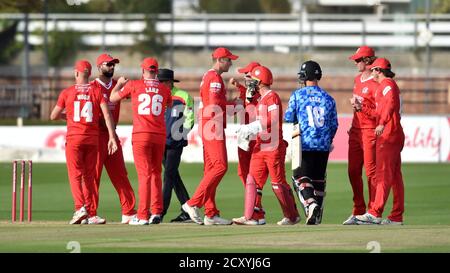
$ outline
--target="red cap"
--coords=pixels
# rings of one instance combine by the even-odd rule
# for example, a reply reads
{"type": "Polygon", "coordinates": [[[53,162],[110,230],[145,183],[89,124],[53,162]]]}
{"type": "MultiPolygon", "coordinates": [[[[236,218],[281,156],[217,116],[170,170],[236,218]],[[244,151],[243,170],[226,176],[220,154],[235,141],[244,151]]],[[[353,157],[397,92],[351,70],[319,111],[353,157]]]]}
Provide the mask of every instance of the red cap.
{"type": "Polygon", "coordinates": [[[256,66],[251,72],[251,76],[252,78],[257,80],[266,85],[270,86],[273,82],[273,77],[272,73],[267,67],[263,66],[256,66]]]}
{"type": "Polygon", "coordinates": [[[238,72],[241,73],[247,73],[252,71],[254,67],[261,66],[260,63],[256,62],[250,62],[248,65],[243,68],[238,69],[238,72]]]}
{"type": "Polygon", "coordinates": [[[212,57],[217,59],[218,58],[231,58],[229,59],[234,60],[238,59],[238,56],[232,54],[228,49],[223,47],[219,47],[213,52],[212,57]]]}
{"type": "Polygon", "coordinates": [[[102,53],[104,54],[99,55],[96,62],[97,66],[99,66],[104,63],[119,63],[119,59],[115,58],[114,58],[110,55],[106,53],[102,53]]]}
{"type": "Polygon", "coordinates": [[[91,65],[87,60],[80,60],[76,62],[74,68],[76,71],[84,73],[88,72],[89,76],[91,75],[92,66],[91,65]]]}
{"type": "Polygon", "coordinates": [[[375,56],[374,50],[370,47],[366,46],[360,46],[353,55],[349,57],[349,59],[354,60],[356,60],[365,57],[370,57],[375,56]]]}
{"type": "Polygon", "coordinates": [[[390,70],[391,69],[391,65],[389,61],[390,60],[388,60],[384,58],[377,58],[373,63],[373,64],[368,67],[371,69],[377,68],[390,70]]]}
{"type": "Polygon", "coordinates": [[[157,71],[159,66],[157,60],[154,58],[148,57],[143,60],[141,64],[141,68],[145,70],[156,71],[157,71]]]}

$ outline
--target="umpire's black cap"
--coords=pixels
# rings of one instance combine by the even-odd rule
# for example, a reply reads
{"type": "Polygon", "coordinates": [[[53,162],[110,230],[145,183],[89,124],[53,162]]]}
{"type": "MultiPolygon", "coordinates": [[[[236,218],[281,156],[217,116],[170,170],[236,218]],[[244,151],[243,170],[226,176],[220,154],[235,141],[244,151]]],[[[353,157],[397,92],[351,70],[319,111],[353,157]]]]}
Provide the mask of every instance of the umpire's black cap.
{"type": "Polygon", "coordinates": [[[159,81],[170,81],[170,80],[174,82],[180,82],[178,81],[180,80],[174,79],[174,71],[169,69],[158,69],[158,73],[157,77],[159,81]]]}

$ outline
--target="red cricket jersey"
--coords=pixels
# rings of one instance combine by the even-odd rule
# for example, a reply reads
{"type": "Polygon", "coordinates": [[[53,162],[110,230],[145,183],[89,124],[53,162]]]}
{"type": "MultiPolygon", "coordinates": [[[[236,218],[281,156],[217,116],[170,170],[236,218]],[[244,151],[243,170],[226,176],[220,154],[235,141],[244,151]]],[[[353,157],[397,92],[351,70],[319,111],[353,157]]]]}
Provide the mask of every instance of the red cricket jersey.
{"type": "MultiPolygon", "coordinates": [[[[361,104],[365,103],[367,107],[375,108],[375,93],[379,84],[374,80],[372,76],[362,81],[362,74],[357,75],[354,80],[353,96],[361,102],[361,104]]],[[[368,129],[368,128],[372,129],[376,127],[376,119],[369,117],[361,112],[354,112],[352,124],[352,127],[357,128],[368,129]]]]}
{"type": "Polygon", "coordinates": [[[400,122],[401,118],[401,110],[400,91],[395,81],[390,78],[385,78],[380,84],[377,90],[375,99],[376,103],[376,111],[377,115],[376,124],[379,125],[384,125],[385,127],[381,137],[392,142],[396,142],[400,138],[404,137],[403,129],[400,122]]]}
{"type": "Polygon", "coordinates": [[[199,119],[203,122],[213,119],[217,121],[222,121],[225,129],[226,127],[226,118],[225,114],[227,102],[226,97],[226,92],[223,80],[221,76],[213,69],[211,69],[204,74],[200,86],[201,105],[200,106],[201,110],[199,119]]]}
{"type": "Polygon", "coordinates": [[[66,109],[67,131],[66,140],[74,143],[91,144],[98,145],[99,123],[101,109],[99,105],[106,102],[102,95],[101,90],[92,84],[76,84],[63,90],[59,96],[57,103],[58,106],[66,109]]]}
{"type": "MultiPolygon", "coordinates": [[[[109,100],[112,89],[114,88],[117,82],[116,80],[112,79],[109,83],[105,83],[103,82],[98,78],[95,79],[95,80],[90,83],[92,84],[98,88],[101,89],[103,96],[105,100],[108,104],[108,107],[110,111],[114,121],[114,125],[116,126],[118,124],[120,112],[120,101],[118,102],[114,102],[114,103],[109,100]]],[[[100,115],[100,122],[99,124],[100,130],[103,134],[104,133],[108,131],[107,128],[106,123],[102,114],[101,112],[100,115]]]]}
{"type": "Polygon", "coordinates": [[[258,134],[257,136],[255,148],[260,146],[263,143],[273,143],[275,148],[279,146],[283,141],[282,125],[283,121],[283,116],[282,103],[280,98],[278,94],[271,90],[263,96],[261,96],[257,105],[257,120],[260,120],[262,127],[263,131],[258,134]],[[276,133],[272,133],[273,129],[278,131],[276,133]],[[279,138],[274,140],[273,137],[279,138]]]}
{"type": "Polygon", "coordinates": [[[164,113],[167,106],[171,106],[172,102],[171,91],[164,85],[155,79],[143,79],[139,80],[130,80],[119,92],[121,98],[127,97],[131,96],[133,115],[133,141],[148,141],[153,143],[164,144],[166,140],[166,127],[164,113]]]}

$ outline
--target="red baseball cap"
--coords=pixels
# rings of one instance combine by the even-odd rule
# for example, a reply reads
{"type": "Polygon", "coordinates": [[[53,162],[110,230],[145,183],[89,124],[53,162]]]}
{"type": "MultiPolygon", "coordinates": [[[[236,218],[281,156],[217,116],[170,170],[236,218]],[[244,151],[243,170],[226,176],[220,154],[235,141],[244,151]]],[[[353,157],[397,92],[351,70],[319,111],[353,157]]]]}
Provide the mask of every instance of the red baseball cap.
{"type": "Polygon", "coordinates": [[[141,64],[141,68],[145,70],[156,71],[157,71],[159,66],[157,60],[154,58],[148,57],[143,60],[141,64]]]}
{"type": "Polygon", "coordinates": [[[261,66],[260,63],[256,62],[250,62],[248,65],[242,68],[238,69],[238,72],[241,73],[247,73],[252,71],[254,67],[261,66]]]}
{"type": "Polygon", "coordinates": [[[92,67],[88,60],[78,60],[75,64],[74,69],[79,72],[86,73],[87,71],[90,77],[91,74],[92,67]]]}
{"type": "Polygon", "coordinates": [[[223,47],[218,47],[220,48],[215,49],[213,53],[212,52],[212,57],[217,59],[218,58],[231,58],[229,59],[234,60],[238,59],[238,57],[237,55],[233,55],[227,48],[223,47]]]}
{"type": "Polygon", "coordinates": [[[389,70],[391,69],[391,64],[388,59],[382,58],[377,58],[373,63],[373,64],[368,67],[371,69],[377,68],[389,70]]]}
{"type": "Polygon", "coordinates": [[[360,46],[353,55],[349,57],[349,59],[354,60],[356,60],[365,57],[370,57],[375,56],[374,50],[370,47],[366,46],[360,46]]]}
{"type": "Polygon", "coordinates": [[[115,58],[114,58],[110,55],[106,53],[103,53],[97,57],[97,61],[96,62],[97,66],[99,66],[104,63],[116,63],[116,64],[120,62],[119,59],[115,58]]]}

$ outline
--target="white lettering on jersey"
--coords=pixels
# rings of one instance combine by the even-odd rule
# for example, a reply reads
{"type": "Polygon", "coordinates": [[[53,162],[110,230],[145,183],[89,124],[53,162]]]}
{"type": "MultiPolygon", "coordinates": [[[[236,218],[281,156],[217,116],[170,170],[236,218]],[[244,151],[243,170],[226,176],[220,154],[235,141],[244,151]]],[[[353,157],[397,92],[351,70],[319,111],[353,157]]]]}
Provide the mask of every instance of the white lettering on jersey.
{"type": "Polygon", "coordinates": [[[145,90],[146,93],[158,93],[159,91],[159,89],[155,87],[146,87],[145,90]]]}
{"type": "Polygon", "coordinates": [[[382,93],[384,97],[391,89],[391,87],[390,86],[386,86],[383,90],[382,93]]]}
{"type": "Polygon", "coordinates": [[[368,93],[368,87],[364,87],[362,90],[363,95],[364,94],[368,93]]]}
{"type": "Polygon", "coordinates": [[[273,104],[268,107],[268,112],[272,111],[277,109],[279,107],[275,104],[273,104]]]}
{"type": "Polygon", "coordinates": [[[309,97],[309,101],[311,102],[315,102],[320,103],[321,102],[321,98],[319,97],[309,97]]]}
{"type": "Polygon", "coordinates": [[[78,96],[77,94],[77,99],[80,100],[90,100],[90,95],[83,94],[79,94],[78,96]]]}
{"type": "Polygon", "coordinates": [[[219,92],[221,89],[221,83],[217,82],[211,82],[210,85],[210,91],[215,92],[219,92]]]}

